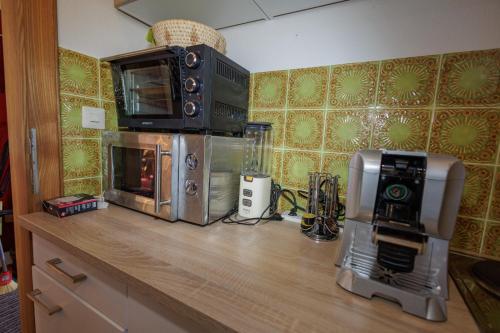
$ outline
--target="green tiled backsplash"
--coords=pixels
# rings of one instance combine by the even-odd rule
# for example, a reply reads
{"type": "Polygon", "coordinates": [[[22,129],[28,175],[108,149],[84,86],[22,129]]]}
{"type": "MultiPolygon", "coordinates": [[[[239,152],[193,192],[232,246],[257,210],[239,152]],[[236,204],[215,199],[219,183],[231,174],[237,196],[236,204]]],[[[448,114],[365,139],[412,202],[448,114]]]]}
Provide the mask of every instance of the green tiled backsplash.
{"type": "Polygon", "coordinates": [[[64,171],[64,194],[72,194],[84,192],[97,195],[102,193],[101,176],[101,130],[85,129],[81,127],[81,106],[102,107],[105,111],[106,130],[117,130],[117,123],[111,75],[109,64],[101,63],[98,59],[59,47],[60,108],[62,141],[62,151],[64,171]]]}
{"type": "Polygon", "coordinates": [[[499,159],[500,113],[500,49],[339,65],[251,74],[250,120],[272,122],[275,129],[273,175],[286,188],[297,190],[307,188],[307,171],[327,171],[341,176],[340,195],[345,196],[348,165],[352,154],[359,149],[376,148],[424,151],[451,154],[464,160],[467,171],[466,183],[455,234],[451,245],[454,250],[500,258],[500,163],[499,159]]]}
{"type": "MultiPolygon", "coordinates": [[[[345,196],[348,165],[353,152],[366,148],[381,148],[424,151],[452,154],[464,160],[467,170],[467,178],[452,248],[460,251],[500,258],[500,163],[499,159],[500,113],[500,49],[488,50],[340,65],[259,73],[251,74],[250,119],[254,121],[271,121],[275,130],[273,170],[274,178],[285,187],[294,190],[307,188],[307,171],[327,171],[341,175],[340,194],[345,196]]],[[[61,113],[65,193],[89,192],[95,194],[101,193],[101,155],[100,130],[81,129],[81,105],[104,107],[106,111],[106,129],[117,130],[116,116],[109,65],[102,63],[97,59],[68,50],[60,49],[60,73],[61,113]]]]}

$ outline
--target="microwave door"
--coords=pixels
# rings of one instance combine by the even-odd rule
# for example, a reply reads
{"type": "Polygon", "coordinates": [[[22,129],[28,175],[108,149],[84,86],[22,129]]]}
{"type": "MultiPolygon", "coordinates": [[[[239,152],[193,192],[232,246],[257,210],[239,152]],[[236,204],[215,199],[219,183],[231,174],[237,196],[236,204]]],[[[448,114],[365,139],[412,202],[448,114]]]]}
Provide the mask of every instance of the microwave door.
{"type": "Polygon", "coordinates": [[[179,140],[178,135],[173,135],[171,145],[156,144],[156,166],[155,189],[155,208],[155,215],[165,218],[171,221],[177,220],[178,201],[177,197],[178,187],[178,150],[179,140]]]}
{"type": "Polygon", "coordinates": [[[108,200],[124,206],[172,221],[177,219],[177,200],[172,198],[172,192],[177,186],[177,172],[173,162],[176,158],[175,145],[172,153],[170,144],[134,144],[130,142],[125,144],[116,143],[108,145],[108,186],[105,196],[108,200]]]}
{"type": "Polygon", "coordinates": [[[171,151],[164,151],[159,143],[156,147],[156,166],[155,189],[154,201],[155,203],[154,208],[156,214],[160,214],[162,206],[168,205],[172,205],[171,194],[171,189],[169,192],[169,186],[165,186],[168,178],[172,179],[171,173],[172,167],[171,159],[172,155],[171,151]],[[164,158],[169,160],[164,162],[164,158]],[[162,178],[166,177],[167,179],[162,178]]]}

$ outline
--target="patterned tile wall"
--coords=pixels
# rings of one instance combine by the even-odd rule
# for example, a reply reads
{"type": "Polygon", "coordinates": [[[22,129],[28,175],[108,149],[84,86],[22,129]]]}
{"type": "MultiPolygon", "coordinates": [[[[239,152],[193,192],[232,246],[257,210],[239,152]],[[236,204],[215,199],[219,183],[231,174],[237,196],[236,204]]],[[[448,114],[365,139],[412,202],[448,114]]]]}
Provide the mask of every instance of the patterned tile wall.
{"type": "MultiPolygon", "coordinates": [[[[250,117],[253,121],[272,121],[275,131],[273,171],[275,179],[285,187],[295,190],[307,188],[307,171],[327,171],[341,175],[340,194],[345,196],[348,165],[353,152],[365,148],[382,148],[408,150],[418,150],[455,155],[465,161],[467,176],[455,234],[451,244],[454,250],[500,258],[500,159],[499,155],[500,129],[500,49],[387,60],[372,62],[258,73],[251,74],[250,117]]],[[[281,202],[282,209],[287,205],[281,202]]]]}
{"type": "MultiPolygon", "coordinates": [[[[251,75],[250,108],[252,121],[272,121],[275,131],[273,172],[275,180],[291,190],[306,189],[308,171],[321,170],[341,175],[340,193],[345,196],[348,165],[353,152],[365,148],[382,148],[426,151],[452,154],[464,160],[468,173],[452,248],[456,250],[500,258],[500,49],[490,50],[387,60],[372,62],[258,73],[251,75]]],[[[104,107],[106,114],[106,129],[117,130],[116,114],[109,65],[91,57],[73,51],[59,48],[60,70],[61,119],[63,140],[64,187],[66,194],[84,192],[101,194],[101,131],[81,128],[81,105],[104,107]]]]}
{"type": "Polygon", "coordinates": [[[87,129],[81,127],[81,114],[82,106],[101,107],[105,110],[106,130],[117,130],[117,123],[113,91],[109,64],[100,62],[95,58],[66,49],[60,48],[59,53],[60,106],[60,115],[62,131],[62,150],[64,174],[64,191],[65,195],[85,192],[96,195],[101,194],[101,130],[87,129]]]}

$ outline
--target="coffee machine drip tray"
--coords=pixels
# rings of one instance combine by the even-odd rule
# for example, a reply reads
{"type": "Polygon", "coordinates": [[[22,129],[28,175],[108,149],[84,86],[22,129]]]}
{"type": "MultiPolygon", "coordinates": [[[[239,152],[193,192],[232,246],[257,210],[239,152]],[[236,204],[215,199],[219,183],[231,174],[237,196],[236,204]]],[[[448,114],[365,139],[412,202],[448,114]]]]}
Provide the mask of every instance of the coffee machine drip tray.
{"type": "Polygon", "coordinates": [[[429,238],[426,245],[426,250],[421,254],[414,257],[412,272],[397,272],[379,263],[380,248],[371,241],[372,227],[369,223],[347,220],[344,227],[343,237],[349,239],[349,246],[344,253],[341,260],[338,264],[341,268],[337,276],[337,283],[345,289],[367,298],[378,296],[400,303],[403,311],[434,321],[442,321],[446,319],[446,300],[448,293],[446,275],[441,270],[447,268],[436,264],[435,261],[447,256],[447,249],[446,241],[434,238],[429,238]]]}
{"type": "MultiPolygon", "coordinates": [[[[377,280],[398,288],[398,289],[432,295],[440,292],[441,288],[437,279],[437,271],[429,269],[428,265],[419,265],[419,260],[413,256],[416,260],[412,260],[411,265],[415,264],[411,272],[398,272],[387,268],[379,263],[380,250],[373,243],[358,241],[364,237],[356,237],[349,251],[345,261],[345,266],[350,268],[360,276],[368,278],[372,280],[377,280]]],[[[356,229],[356,233],[364,233],[363,225],[359,225],[356,229]]]]}

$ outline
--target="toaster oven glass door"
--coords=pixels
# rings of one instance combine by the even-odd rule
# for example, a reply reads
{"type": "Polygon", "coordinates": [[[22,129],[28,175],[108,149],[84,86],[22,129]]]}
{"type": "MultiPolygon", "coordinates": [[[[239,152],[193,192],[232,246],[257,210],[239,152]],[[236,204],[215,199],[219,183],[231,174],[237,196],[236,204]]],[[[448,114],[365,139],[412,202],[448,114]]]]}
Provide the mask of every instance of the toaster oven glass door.
{"type": "Polygon", "coordinates": [[[179,59],[175,56],[168,56],[170,57],[129,64],[125,64],[121,65],[121,76],[123,88],[123,101],[125,105],[124,111],[126,117],[141,118],[182,119],[182,104],[179,59]]]}

